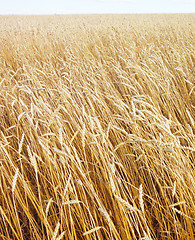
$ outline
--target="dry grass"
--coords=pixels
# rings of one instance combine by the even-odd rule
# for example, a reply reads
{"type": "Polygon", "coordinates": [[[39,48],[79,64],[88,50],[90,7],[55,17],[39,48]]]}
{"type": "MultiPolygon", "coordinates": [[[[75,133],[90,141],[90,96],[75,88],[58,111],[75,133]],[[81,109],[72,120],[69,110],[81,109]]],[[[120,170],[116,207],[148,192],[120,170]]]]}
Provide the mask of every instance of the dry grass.
{"type": "Polygon", "coordinates": [[[186,15],[148,15],[60,16],[30,17],[20,16],[0,17],[0,185],[0,239],[35,239],[39,240],[48,239],[56,240],[103,239],[129,240],[134,239],[194,239],[195,227],[195,83],[194,65],[195,61],[194,46],[195,14],[186,15]]]}

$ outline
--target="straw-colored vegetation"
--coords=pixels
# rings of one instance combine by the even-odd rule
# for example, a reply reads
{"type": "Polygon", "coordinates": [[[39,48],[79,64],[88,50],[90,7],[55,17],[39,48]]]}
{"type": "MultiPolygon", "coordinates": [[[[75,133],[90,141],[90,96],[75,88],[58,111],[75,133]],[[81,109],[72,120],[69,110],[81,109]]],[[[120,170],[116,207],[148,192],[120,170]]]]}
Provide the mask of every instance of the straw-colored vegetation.
{"type": "Polygon", "coordinates": [[[142,239],[194,239],[195,227],[195,78],[194,32],[195,14],[187,15],[152,15],[60,16],[30,17],[20,16],[0,17],[0,239],[41,240],[115,239],[119,240],[142,239]]]}

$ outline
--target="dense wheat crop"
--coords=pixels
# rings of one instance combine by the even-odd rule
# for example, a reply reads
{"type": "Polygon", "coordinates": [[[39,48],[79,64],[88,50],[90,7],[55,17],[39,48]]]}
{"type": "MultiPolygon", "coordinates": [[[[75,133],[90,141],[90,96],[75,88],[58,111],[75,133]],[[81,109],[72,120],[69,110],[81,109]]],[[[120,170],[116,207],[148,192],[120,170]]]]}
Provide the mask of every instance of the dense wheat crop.
{"type": "Polygon", "coordinates": [[[195,58],[194,45],[195,15],[191,14],[185,15],[134,15],[74,16],[0,16],[0,239],[41,240],[47,239],[58,240],[63,239],[72,240],[87,239],[111,240],[152,239],[194,239],[195,229],[195,74],[194,70],[195,58]]]}

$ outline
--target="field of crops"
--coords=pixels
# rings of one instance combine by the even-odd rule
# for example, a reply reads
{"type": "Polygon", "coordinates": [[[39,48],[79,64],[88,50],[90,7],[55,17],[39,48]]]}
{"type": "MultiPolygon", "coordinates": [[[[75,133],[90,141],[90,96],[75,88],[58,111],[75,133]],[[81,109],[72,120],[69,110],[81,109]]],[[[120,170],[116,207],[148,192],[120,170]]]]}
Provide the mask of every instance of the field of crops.
{"type": "Polygon", "coordinates": [[[195,240],[195,70],[195,14],[157,15],[110,15],[0,16],[0,240],[81,240],[137,240],[181,240],[195,240]]]}

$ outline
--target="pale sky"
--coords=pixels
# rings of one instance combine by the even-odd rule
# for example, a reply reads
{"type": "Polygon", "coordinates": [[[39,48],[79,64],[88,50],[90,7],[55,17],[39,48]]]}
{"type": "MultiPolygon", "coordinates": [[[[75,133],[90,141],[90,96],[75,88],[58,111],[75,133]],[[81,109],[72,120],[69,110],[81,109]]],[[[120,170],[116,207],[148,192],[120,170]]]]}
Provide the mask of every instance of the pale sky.
{"type": "Polygon", "coordinates": [[[30,1],[26,0],[0,0],[0,15],[3,14],[80,14],[103,13],[195,13],[195,0],[34,0],[30,1]]]}

